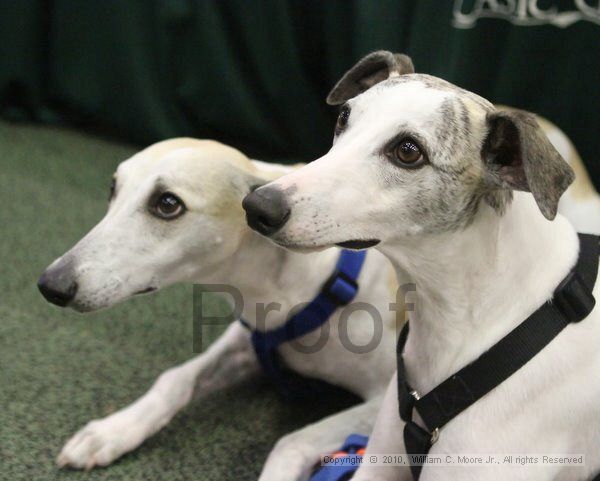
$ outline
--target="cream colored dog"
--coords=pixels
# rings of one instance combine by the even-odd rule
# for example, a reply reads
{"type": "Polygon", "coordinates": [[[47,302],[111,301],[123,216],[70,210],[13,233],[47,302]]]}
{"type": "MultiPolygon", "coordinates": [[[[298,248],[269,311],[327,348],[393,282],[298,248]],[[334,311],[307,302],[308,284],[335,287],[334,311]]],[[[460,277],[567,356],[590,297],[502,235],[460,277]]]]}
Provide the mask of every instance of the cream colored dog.
{"type": "MultiPolygon", "coordinates": [[[[283,324],[294,307],[313,298],[334,270],[340,249],[332,249],[307,256],[279,248],[247,227],[240,201],[252,188],[293,170],[289,167],[249,160],[237,150],[216,142],[190,139],[174,139],[155,144],[120,164],[114,177],[108,214],[74,247],[50,265],[39,280],[40,289],[50,302],[84,312],[108,307],[137,294],[154,291],[177,282],[229,284],[241,292],[244,303],[242,318],[256,329],[270,330],[283,324]],[[281,310],[269,312],[265,322],[257,322],[259,304],[281,303],[281,310]]],[[[279,351],[287,367],[306,376],[321,379],[350,390],[366,402],[280,439],[266,462],[261,479],[303,479],[321,454],[336,450],[350,432],[370,433],[382,395],[394,371],[395,315],[387,306],[395,300],[396,280],[388,260],[376,251],[368,254],[359,279],[360,289],[355,301],[371,304],[383,316],[375,321],[367,311],[354,311],[340,335],[340,307],[329,320],[327,341],[318,351],[309,354],[291,345],[283,345],[279,351]],[[375,347],[364,354],[348,345],[360,347],[373,342],[375,347]]],[[[162,428],[188,402],[261,374],[247,328],[235,321],[206,352],[163,373],[146,394],[129,406],[105,418],[89,422],[67,442],[58,457],[58,465],[85,468],[106,466],[162,428]]],[[[299,339],[299,343],[314,347],[322,333],[318,330],[299,339]]]]}

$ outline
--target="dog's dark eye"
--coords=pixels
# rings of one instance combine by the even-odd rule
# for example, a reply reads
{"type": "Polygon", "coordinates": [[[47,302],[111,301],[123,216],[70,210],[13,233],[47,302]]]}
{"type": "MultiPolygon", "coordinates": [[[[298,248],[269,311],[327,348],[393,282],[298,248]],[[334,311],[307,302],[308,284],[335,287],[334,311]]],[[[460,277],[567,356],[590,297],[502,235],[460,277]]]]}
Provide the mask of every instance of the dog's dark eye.
{"type": "Polygon", "coordinates": [[[350,110],[349,107],[343,107],[338,116],[338,117],[335,128],[335,134],[337,135],[341,133],[345,128],[347,125],[350,114],[350,110]]]}
{"type": "Polygon", "coordinates": [[[394,161],[405,167],[415,168],[423,164],[425,158],[418,144],[413,140],[409,138],[402,140],[394,146],[391,152],[394,161]]]}
{"type": "Polygon", "coordinates": [[[164,219],[173,219],[181,215],[185,210],[185,206],[181,200],[175,195],[171,193],[164,193],[159,196],[154,206],[154,211],[156,215],[164,219]]]}
{"type": "Polygon", "coordinates": [[[109,195],[109,199],[108,197],[109,202],[113,199],[115,194],[116,188],[116,180],[114,177],[111,181],[109,195]]]}

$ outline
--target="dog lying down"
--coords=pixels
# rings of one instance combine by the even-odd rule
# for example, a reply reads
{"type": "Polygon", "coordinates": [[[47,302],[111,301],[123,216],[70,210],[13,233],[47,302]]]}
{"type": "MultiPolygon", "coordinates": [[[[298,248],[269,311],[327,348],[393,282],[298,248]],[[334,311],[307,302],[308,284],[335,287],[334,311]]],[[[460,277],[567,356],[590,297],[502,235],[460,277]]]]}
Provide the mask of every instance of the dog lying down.
{"type": "MultiPolygon", "coordinates": [[[[231,284],[241,291],[246,305],[241,317],[255,328],[270,330],[283,324],[292,305],[312,299],[332,272],[340,251],[335,248],[312,253],[308,256],[281,249],[248,228],[240,201],[256,184],[263,184],[293,170],[285,166],[249,160],[237,150],[212,141],[174,139],[155,144],[121,163],[114,176],[108,213],[80,242],[46,269],[39,282],[41,291],[51,302],[83,312],[106,308],[137,294],[154,291],[177,282],[231,284]],[[260,302],[280,302],[281,311],[268,313],[265,326],[256,326],[255,305],[260,302]]],[[[260,479],[305,480],[321,454],[335,451],[350,432],[370,434],[382,396],[395,369],[396,315],[387,305],[396,300],[396,279],[387,259],[377,251],[369,252],[359,279],[360,289],[355,301],[369,303],[381,313],[383,330],[375,347],[364,354],[344,347],[339,334],[340,308],[329,319],[329,337],[319,352],[307,354],[284,344],[279,351],[286,366],[303,375],[325,380],[358,394],[366,402],[281,438],[268,458],[260,479]]],[[[168,423],[188,402],[258,375],[261,371],[252,348],[249,331],[235,321],[208,350],[187,362],[162,373],[147,393],[130,405],[105,418],[89,422],[67,442],[58,457],[58,465],[82,468],[105,466],[137,446],[168,423]]],[[[355,346],[365,346],[374,339],[372,315],[356,310],[347,325],[348,337],[355,346]]],[[[588,182],[584,174],[572,188],[573,197],[564,207],[578,213],[588,182]]],[[[574,162],[580,162],[566,136],[551,125],[547,131],[574,162]]],[[[313,346],[319,334],[310,332],[300,342],[313,346]]]]}
{"type": "Polygon", "coordinates": [[[403,279],[407,274],[416,284],[416,308],[408,312],[410,330],[401,334],[397,379],[391,380],[365,455],[429,453],[432,464],[421,467],[363,463],[355,474],[354,481],[454,481],[487,480],[585,481],[600,473],[600,309],[593,301],[600,298],[598,275],[598,236],[578,236],[572,226],[557,210],[559,202],[579,230],[597,233],[600,216],[598,197],[567,140],[557,131],[546,132],[557,148],[547,140],[532,114],[520,111],[500,111],[484,99],[436,77],[414,73],[409,57],[382,51],[366,56],[339,81],[327,101],[342,105],[332,148],[323,157],[252,192],[243,201],[249,224],[281,246],[296,249],[321,249],[347,242],[376,247],[388,257],[403,279]],[[503,463],[443,466],[447,459],[460,454],[488,459],[488,454],[549,457],[543,466],[503,463]],[[586,464],[565,464],[552,460],[584,454],[586,464]],[[580,183],[563,196],[576,171],[580,183]]]}
{"type": "MultiPolygon", "coordinates": [[[[247,227],[241,201],[252,188],[292,170],[288,167],[249,160],[237,150],[216,142],[181,138],[157,143],[120,164],[114,177],[108,213],[80,242],[46,269],[39,281],[40,289],[50,301],[83,312],[109,307],[134,295],[154,291],[177,282],[229,284],[240,291],[245,305],[240,317],[254,329],[270,330],[283,325],[293,307],[313,299],[334,270],[341,249],[329,249],[308,256],[283,250],[247,227]],[[261,324],[257,304],[281,303],[281,309],[269,313],[261,324]]],[[[366,402],[282,438],[273,449],[262,474],[267,478],[300,478],[321,454],[336,449],[349,432],[371,432],[379,401],[395,369],[394,355],[396,331],[395,314],[387,305],[395,299],[396,278],[387,259],[376,251],[367,255],[358,280],[361,287],[354,301],[370,304],[382,314],[381,333],[374,334],[371,314],[358,310],[349,317],[346,336],[339,333],[341,307],[329,319],[329,333],[323,346],[311,355],[288,344],[279,349],[284,364],[295,372],[340,386],[360,396],[366,402]],[[365,352],[343,346],[348,339],[356,346],[366,346],[375,339],[376,347],[365,352]]],[[[206,352],[162,374],[147,393],[131,405],[103,419],[90,422],[67,442],[58,458],[58,465],[84,468],[107,465],[158,431],[188,402],[261,374],[248,329],[235,321],[206,352]]],[[[300,343],[311,347],[320,343],[320,329],[299,339],[300,343]]]]}

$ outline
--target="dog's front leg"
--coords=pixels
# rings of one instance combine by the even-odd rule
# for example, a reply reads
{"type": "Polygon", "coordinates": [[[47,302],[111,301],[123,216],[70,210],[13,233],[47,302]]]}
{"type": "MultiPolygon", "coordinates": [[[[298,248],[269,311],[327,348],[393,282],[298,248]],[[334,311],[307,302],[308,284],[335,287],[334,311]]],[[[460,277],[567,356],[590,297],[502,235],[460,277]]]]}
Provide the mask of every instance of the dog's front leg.
{"type": "Polygon", "coordinates": [[[300,481],[308,479],[311,471],[320,460],[320,456],[331,453],[340,448],[344,440],[349,434],[356,433],[368,435],[372,429],[381,400],[382,398],[378,397],[329,417],[285,436],[278,441],[270,453],[258,481],[300,481]]]}
{"type": "Polygon", "coordinates": [[[412,475],[408,466],[396,465],[385,461],[394,460],[394,455],[406,455],[406,450],[403,438],[404,423],[399,415],[397,380],[397,372],[392,378],[382,401],[377,417],[365,454],[364,459],[371,460],[372,455],[376,457],[376,463],[362,463],[352,481],[412,481],[412,475]]]}
{"type": "Polygon", "coordinates": [[[95,466],[106,466],[122,455],[134,449],[168,423],[176,413],[186,405],[194,397],[200,397],[233,384],[259,372],[259,366],[251,346],[248,331],[238,322],[234,322],[212,346],[204,353],[179,366],[170,369],[161,374],[149,391],[132,404],[102,419],[91,421],[79,431],[67,442],[57,459],[58,465],[89,469],[95,466]]]}

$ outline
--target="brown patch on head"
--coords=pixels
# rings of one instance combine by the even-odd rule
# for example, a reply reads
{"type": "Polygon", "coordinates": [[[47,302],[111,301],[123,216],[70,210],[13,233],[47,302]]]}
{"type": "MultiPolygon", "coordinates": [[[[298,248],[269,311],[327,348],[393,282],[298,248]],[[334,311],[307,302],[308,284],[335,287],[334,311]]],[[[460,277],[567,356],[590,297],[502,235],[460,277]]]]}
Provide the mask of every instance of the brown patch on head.
{"type": "MultiPolygon", "coordinates": [[[[566,134],[555,124],[539,114],[535,114],[536,120],[543,132],[552,140],[552,136],[556,136],[564,142],[567,148],[567,152],[561,152],[567,162],[572,168],[575,173],[575,180],[569,188],[569,192],[572,197],[577,200],[587,200],[598,195],[593,183],[585,166],[575,146],[566,134]]],[[[497,110],[512,112],[519,110],[513,107],[502,105],[496,105],[497,110]]]]}
{"type": "Polygon", "coordinates": [[[529,113],[517,110],[510,112],[497,111],[488,114],[486,120],[488,131],[481,152],[487,171],[487,180],[490,185],[506,189],[527,191],[532,193],[543,215],[550,220],[554,219],[560,197],[573,180],[574,176],[573,171],[556,150],[537,123],[535,117],[529,113]]]}

